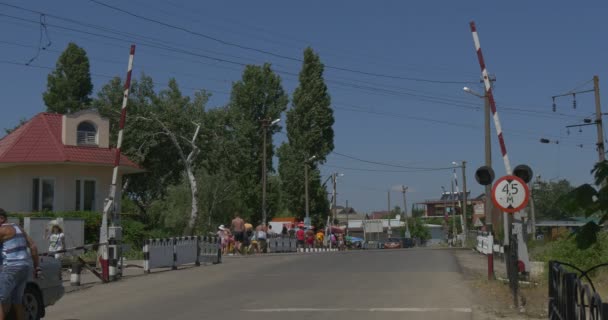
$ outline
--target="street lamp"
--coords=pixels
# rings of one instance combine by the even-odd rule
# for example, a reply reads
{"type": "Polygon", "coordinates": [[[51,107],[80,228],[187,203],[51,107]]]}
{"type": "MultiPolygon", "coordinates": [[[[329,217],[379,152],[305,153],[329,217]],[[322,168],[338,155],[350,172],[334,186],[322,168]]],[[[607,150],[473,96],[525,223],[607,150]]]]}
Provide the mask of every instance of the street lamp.
{"type": "Polygon", "coordinates": [[[268,127],[276,124],[280,122],[280,118],[270,121],[270,119],[264,119],[260,120],[262,125],[263,131],[263,151],[262,174],[262,217],[262,224],[265,225],[267,224],[266,199],[267,170],[266,159],[267,139],[267,135],[268,127]]]}
{"type": "Polygon", "coordinates": [[[309,203],[309,190],[308,192],[309,184],[308,180],[309,178],[308,169],[309,163],[316,159],[316,155],[314,155],[308,159],[304,161],[305,179],[305,216],[306,214],[305,220],[305,224],[310,224],[309,203]]]}

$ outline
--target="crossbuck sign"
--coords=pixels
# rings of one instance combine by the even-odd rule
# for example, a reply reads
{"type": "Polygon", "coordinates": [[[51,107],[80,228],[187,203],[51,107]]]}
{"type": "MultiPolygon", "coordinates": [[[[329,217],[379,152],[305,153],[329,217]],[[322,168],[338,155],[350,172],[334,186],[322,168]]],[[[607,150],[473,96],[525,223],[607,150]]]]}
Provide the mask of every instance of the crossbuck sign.
{"type": "Polygon", "coordinates": [[[492,199],[495,206],[505,212],[514,213],[523,209],[528,204],[530,193],[528,186],[521,178],[513,175],[507,175],[509,176],[504,176],[497,180],[492,189],[492,199]]]}

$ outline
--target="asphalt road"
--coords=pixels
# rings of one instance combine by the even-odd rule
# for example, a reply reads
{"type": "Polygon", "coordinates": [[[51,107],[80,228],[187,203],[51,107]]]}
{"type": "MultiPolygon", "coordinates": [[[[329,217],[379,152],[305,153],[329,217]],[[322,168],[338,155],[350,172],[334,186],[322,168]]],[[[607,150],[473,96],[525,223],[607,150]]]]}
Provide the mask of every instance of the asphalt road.
{"type": "Polygon", "coordinates": [[[450,250],[409,249],[394,251],[384,250],[238,258],[226,258],[223,264],[166,272],[131,278],[115,283],[95,287],[66,295],[58,304],[47,309],[47,319],[231,319],[262,320],[287,319],[291,320],[312,319],[352,320],[367,319],[472,319],[472,294],[463,279],[455,258],[450,250]]]}

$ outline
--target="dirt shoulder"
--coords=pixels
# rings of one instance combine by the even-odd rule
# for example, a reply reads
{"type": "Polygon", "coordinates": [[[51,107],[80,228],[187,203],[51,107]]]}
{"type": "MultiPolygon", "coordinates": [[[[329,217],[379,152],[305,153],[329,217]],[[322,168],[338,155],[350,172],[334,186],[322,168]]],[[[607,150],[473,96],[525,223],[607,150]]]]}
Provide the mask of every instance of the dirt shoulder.
{"type": "MultiPolygon", "coordinates": [[[[547,319],[547,289],[546,284],[540,283],[520,288],[520,292],[525,301],[524,307],[520,309],[514,308],[512,296],[508,284],[499,280],[487,281],[487,257],[471,250],[454,250],[454,256],[456,257],[467,282],[472,289],[475,299],[478,303],[474,307],[474,319],[547,319]]],[[[506,279],[506,274],[505,263],[499,258],[495,258],[494,262],[495,274],[498,279],[506,279]]]]}

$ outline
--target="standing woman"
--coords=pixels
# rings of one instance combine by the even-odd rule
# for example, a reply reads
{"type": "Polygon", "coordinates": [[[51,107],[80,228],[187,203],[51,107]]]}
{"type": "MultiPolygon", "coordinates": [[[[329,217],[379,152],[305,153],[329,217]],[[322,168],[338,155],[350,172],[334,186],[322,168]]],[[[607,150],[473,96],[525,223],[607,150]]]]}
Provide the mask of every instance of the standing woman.
{"type": "MultiPolygon", "coordinates": [[[[51,232],[48,238],[49,242],[49,248],[48,250],[51,254],[55,252],[60,251],[65,249],[65,236],[62,229],[57,223],[52,225],[51,232]]],[[[55,259],[60,259],[63,255],[63,253],[55,253],[54,255],[55,259]]]]}

